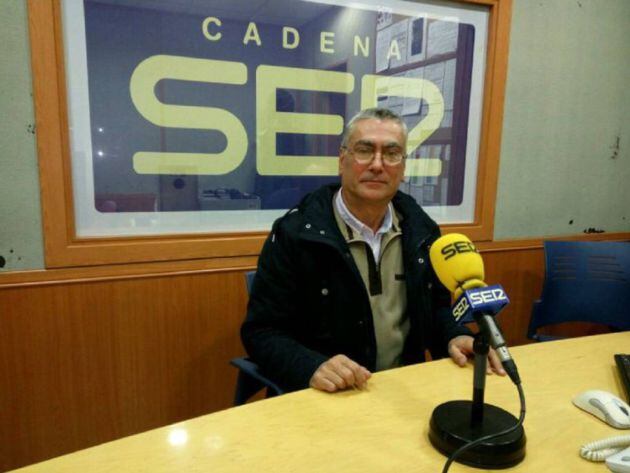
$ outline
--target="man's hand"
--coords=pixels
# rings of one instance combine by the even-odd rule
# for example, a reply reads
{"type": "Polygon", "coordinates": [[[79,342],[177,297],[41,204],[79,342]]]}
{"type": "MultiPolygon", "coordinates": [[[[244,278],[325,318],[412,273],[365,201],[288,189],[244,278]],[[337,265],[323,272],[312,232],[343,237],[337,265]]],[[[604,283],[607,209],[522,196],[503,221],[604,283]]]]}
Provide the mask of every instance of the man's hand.
{"type": "MultiPolygon", "coordinates": [[[[453,361],[457,364],[462,367],[466,365],[468,357],[474,357],[473,344],[474,340],[473,337],[466,335],[461,335],[450,340],[448,346],[448,352],[453,361]]],[[[502,366],[500,361],[494,349],[490,348],[488,355],[488,366],[487,373],[489,374],[493,372],[503,376],[507,375],[502,366]]]]}
{"type": "Polygon", "coordinates": [[[333,357],[321,364],[310,379],[310,387],[323,391],[332,392],[352,387],[356,387],[360,389],[366,388],[367,380],[371,377],[371,373],[365,368],[344,355],[340,354],[333,357]]]}

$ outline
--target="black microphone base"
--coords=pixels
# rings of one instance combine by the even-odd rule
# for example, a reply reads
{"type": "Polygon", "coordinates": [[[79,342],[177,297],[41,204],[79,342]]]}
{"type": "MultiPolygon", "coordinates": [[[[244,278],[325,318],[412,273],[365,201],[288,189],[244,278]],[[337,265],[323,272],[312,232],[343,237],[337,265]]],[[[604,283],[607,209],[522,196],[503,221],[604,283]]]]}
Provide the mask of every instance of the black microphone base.
{"type": "MultiPolygon", "coordinates": [[[[518,420],[510,413],[496,406],[484,404],[483,420],[475,427],[471,427],[471,417],[472,401],[461,400],[447,402],[436,407],[433,412],[430,423],[429,438],[433,446],[442,453],[447,456],[465,444],[476,439],[503,431],[517,424],[518,420]]],[[[526,439],[523,428],[519,426],[516,430],[509,434],[486,441],[461,454],[455,461],[474,467],[489,469],[502,469],[516,465],[524,459],[526,439]]]]}

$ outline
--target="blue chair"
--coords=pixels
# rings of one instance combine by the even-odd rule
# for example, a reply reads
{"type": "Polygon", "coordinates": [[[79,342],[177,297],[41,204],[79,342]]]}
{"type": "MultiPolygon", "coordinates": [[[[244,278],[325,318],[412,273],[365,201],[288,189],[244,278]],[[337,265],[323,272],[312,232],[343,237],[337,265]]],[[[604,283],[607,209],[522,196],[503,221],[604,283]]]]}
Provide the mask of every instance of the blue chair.
{"type": "Polygon", "coordinates": [[[630,330],[630,242],[609,242],[545,241],[544,246],[546,272],[540,301],[534,301],[527,337],[537,341],[544,341],[563,338],[536,333],[540,327],[567,322],[586,322],[606,325],[613,331],[621,331],[630,330]]]}
{"type": "MultiPolygon", "coordinates": [[[[247,357],[239,357],[231,360],[229,363],[239,369],[234,400],[235,407],[243,404],[254,395],[266,387],[266,397],[272,397],[277,395],[284,394],[284,390],[279,387],[278,385],[262,374],[257,364],[247,357]]],[[[255,271],[250,271],[245,274],[248,293],[250,294],[255,274],[255,271]]]]}

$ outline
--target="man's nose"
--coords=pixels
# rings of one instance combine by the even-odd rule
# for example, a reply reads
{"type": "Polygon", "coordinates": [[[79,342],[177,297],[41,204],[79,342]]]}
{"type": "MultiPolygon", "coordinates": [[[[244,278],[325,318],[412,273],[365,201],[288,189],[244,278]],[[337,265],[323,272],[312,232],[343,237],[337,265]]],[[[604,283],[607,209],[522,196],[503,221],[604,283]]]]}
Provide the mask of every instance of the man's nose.
{"type": "Polygon", "coordinates": [[[375,150],[373,159],[370,162],[370,167],[369,165],[370,170],[382,170],[383,168],[383,156],[381,151],[379,150],[375,150]]]}

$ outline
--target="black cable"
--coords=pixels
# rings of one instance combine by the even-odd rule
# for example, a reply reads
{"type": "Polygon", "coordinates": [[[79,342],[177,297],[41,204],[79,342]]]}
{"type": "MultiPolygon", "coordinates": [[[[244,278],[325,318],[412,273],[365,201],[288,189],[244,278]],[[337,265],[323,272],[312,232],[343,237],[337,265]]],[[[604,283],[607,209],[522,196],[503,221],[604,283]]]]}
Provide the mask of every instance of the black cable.
{"type": "Polygon", "coordinates": [[[442,473],[447,473],[450,466],[461,454],[485,441],[511,433],[523,425],[526,410],[524,393],[520,383],[515,385],[517,386],[521,407],[519,420],[515,425],[503,431],[485,436],[481,437],[462,446],[453,452],[449,457],[443,468],[442,473]]]}

